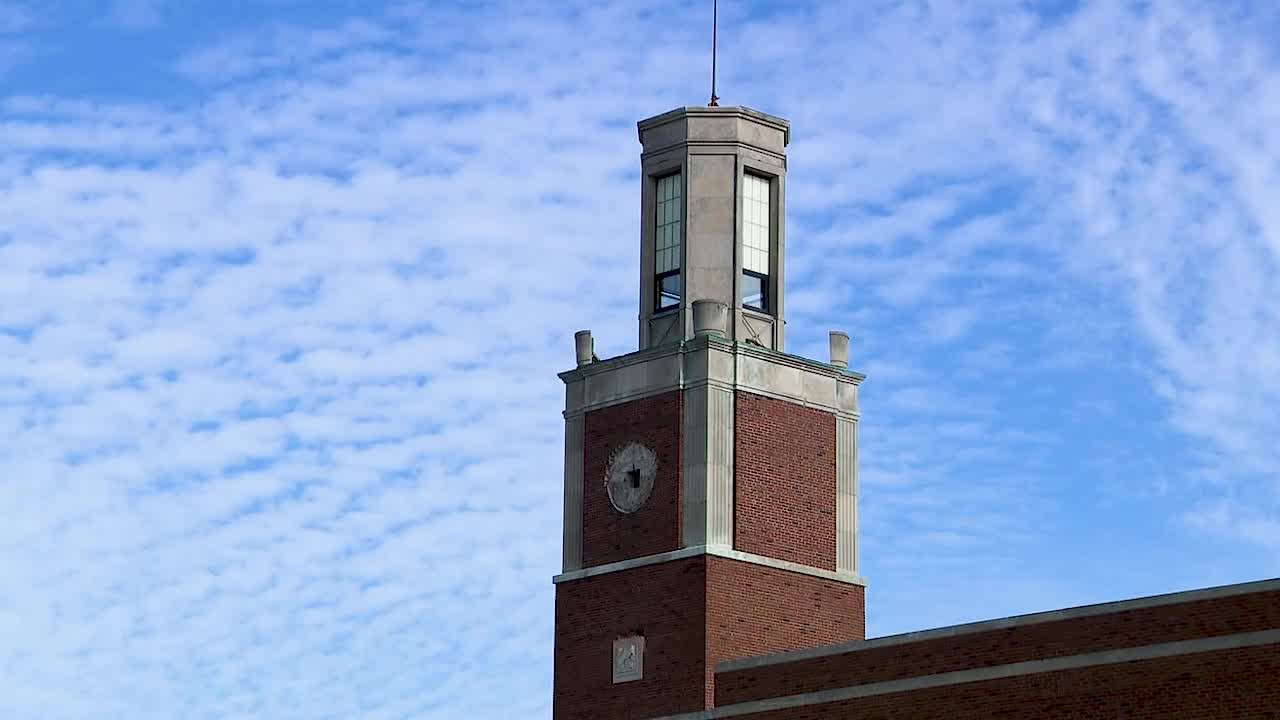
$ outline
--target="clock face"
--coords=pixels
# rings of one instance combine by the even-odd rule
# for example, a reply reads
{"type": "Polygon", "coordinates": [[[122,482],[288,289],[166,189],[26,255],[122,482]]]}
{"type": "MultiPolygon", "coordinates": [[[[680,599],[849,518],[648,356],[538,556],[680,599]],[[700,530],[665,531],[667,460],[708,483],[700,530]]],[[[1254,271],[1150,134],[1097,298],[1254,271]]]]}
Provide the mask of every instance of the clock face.
{"type": "Polygon", "coordinates": [[[637,442],[627,442],[612,453],[605,475],[605,484],[611,503],[620,512],[628,514],[639,510],[648,499],[652,491],[657,469],[657,459],[654,451],[637,442]]]}

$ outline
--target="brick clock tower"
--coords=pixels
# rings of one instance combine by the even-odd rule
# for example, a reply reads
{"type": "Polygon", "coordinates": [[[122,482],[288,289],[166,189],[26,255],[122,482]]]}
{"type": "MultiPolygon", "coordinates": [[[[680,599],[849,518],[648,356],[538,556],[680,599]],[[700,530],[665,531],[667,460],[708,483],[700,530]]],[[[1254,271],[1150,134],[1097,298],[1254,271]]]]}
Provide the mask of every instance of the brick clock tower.
{"type": "Polygon", "coordinates": [[[685,107],[639,122],[642,174],[639,351],[607,360],[595,358],[589,331],[577,333],[577,368],[559,375],[566,384],[563,561],[556,583],[554,718],[652,718],[712,707],[715,664],[738,658],[864,638],[864,583],[857,570],[856,458],[857,390],[863,376],[847,369],[848,336],[832,332],[830,363],[784,353],[783,229],[788,121],[742,107],[685,107]]]}

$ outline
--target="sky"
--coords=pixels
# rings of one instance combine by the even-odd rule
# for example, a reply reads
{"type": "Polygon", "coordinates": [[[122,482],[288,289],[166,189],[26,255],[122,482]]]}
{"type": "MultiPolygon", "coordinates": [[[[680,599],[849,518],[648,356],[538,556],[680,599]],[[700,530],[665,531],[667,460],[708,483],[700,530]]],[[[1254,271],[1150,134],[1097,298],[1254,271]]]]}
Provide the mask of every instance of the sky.
{"type": "MultiPolygon", "coordinates": [[[[635,350],[640,180],[635,121],[708,98],[710,7],[700,0],[517,2],[0,0],[0,718],[490,718],[550,717],[553,585],[560,558],[563,387],[556,373],[573,367],[573,331],[591,328],[601,357],[635,350]]],[[[791,120],[787,221],[788,351],[823,360],[829,329],[851,334],[851,367],[865,373],[859,434],[861,546],[870,636],[1280,575],[1280,202],[1280,11],[1273,2],[1208,2],[738,2],[720,2],[720,104],[744,105],[791,120]]]]}

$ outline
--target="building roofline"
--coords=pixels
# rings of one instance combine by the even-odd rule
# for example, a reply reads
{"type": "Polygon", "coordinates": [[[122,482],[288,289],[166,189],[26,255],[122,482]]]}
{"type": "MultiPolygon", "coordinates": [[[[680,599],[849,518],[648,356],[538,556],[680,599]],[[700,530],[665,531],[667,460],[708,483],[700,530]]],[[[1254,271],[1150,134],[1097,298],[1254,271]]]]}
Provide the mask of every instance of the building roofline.
{"type": "Polygon", "coordinates": [[[651,720],[716,720],[860,699],[885,695],[948,687],[957,685],[1136,662],[1227,650],[1240,650],[1280,643],[1280,628],[1100,651],[1073,655],[1024,661],[892,680],[858,684],[791,695],[784,695],[722,706],[706,710],[658,717],[651,720]]]}
{"type": "Polygon", "coordinates": [[[637,132],[640,137],[648,129],[688,116],[717,116],[734,115],[751,119],[762,124],[772,126],[782,132],[784,136],[783,145],[789,144],[790,134],[790,124],[788,120],[744,106],[682,106],[637,122],[637,132]]]}
{"type": "Polygon", "coordinates": [[[876,638],[721,662],[716,667],[716,673],[729,672],[832,656],[905,644],[1034,624],[1060,621],[1155,607],[1259,593],[1280,591],[1280,578],[1205,588],[1020,615],[892,635],[876,638]]]}

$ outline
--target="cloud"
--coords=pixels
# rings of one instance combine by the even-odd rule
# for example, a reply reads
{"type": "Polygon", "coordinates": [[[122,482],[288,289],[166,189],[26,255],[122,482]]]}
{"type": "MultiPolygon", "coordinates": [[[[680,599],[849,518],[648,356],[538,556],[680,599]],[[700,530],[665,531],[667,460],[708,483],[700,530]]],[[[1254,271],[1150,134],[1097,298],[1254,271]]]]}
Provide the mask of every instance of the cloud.
{"type": "Polygon", "coordinates": [[[154,29],[160,27],[163,23],[167,2],[163,0],[111,0],[104,22],[109,26],[131,32],[135,32],[154,29]]]}
{"type": "MultiPolygon", "coordinates": [[[[161,101],[0,94],[0,429],[9,442],[0,445],[0,572],[19,592],[0,595],[2,715],[65,717],[545,717],[550,696],[551,576],[558,564],[561,372],[572,364],[572,331],[593,327],[603,356],[633,350],[638,206],[634,121],[704,96],[702,11],[596,4],[376,10],[320,28],[273,17],[170,59],[192,96],[161,101]]],[[[856,366],[868,370],[861,434],[865,569],[877,591],[871,628],[883,632],[1164,589],[1204,568],[1256,577],[1256,565],[1223,566],[1205,537],[1274,550],[1275,455],[1277,218],[1272,208],[1277,61],[1244,19],[1174,2],[1146,9],[1104,3],[1045,18],[1012,3],[937,7],[917,2],[852,8],[829,3],[731,19],[722,29],[722,103],[745,103],[793,120],[788,197],[790,349],[818,358],[827,327],[850,329],[856,366]],[[1109,513],[1132,516],[1134,553],[1178,553],[1182,562],[1159,579],[1134,578],[1088,545],[1109,513]],[[1156,504],[1144,479],[1157,462],[1169,491],[1156,504]],[[974,586],[1022,590],[959,593],[974,586]],[[1101,559],[1081,570],[1076,553],[1101,559]]]]}
{"type": "Polygon", "coordinates": [[[929,333],[939,341],[944,342],[956,339],[968,333],[978,320],[977,313],[972,308],[953,307],[942,310],[929,320],[929,333]]]}
{"type": "Polygon", "coordinates": [[[1275,547],[1280,544],[1280,520],[1277,520],[1277,509],[1273,503],[1270,507],[1261,508],[1247,505],[1226,498],[1204,503],[1188,511],[1184,518],[1191,526],[1219,535],[1234,539],[1242,539],[1267,547],[1275,547]]]}
{"type": "Polygon", "coordinates": [[[27,8],[18,4],[4,1],[0,6],[0,35],[22,32],[34,24],[33,13],[27,8]]]}

